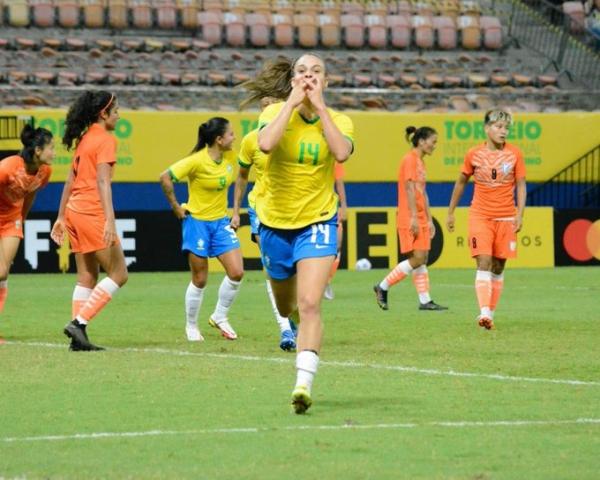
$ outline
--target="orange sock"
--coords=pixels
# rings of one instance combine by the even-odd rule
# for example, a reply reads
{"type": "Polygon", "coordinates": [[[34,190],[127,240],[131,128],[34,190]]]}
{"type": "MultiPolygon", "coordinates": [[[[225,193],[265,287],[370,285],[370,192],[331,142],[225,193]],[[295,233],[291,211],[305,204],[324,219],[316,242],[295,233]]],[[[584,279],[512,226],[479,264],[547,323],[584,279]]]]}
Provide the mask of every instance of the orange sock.
{"type": "Polygon", "coordinates": [[[397,265],[385,278],[383,282],[379,285],[386,290],[391,286],[401,281],[409,275],[413,270],[413,269],[408,260],[404,260],[397,265]]]}
{"type": "Polygon", "coordinates": [[[412,276],[413,283],[419,296],[420,303],[428,303],[431,299],[429,292],[429,279],[427,267],[423,265],[413,270],[412,276]]]}
{"type": "Polygon", "coordinates": [[[498,275],[492,273],[492,290],[490,304],[490,309],[492,312],[496,310],[497,305],[503,289],[504,281],[503,273],[498,275]]]}
{"type": "Polygon", "coordinates": [[[480,309],[482,315],[490,317],[490,308],[492,292],[492,276],[491,272],[478,270],[476,274],[476,280],[475,285],[476,293],[480,309]]]}
{"type": "Polygon", "coordinates": [[[76,285],[73,292],[72,301],[72,319],[76,318],[80,311],[83,306],[87,301],[92,293],[92,289],[76,285]]]}
{"type": "Polygon", "coordinates": [[[329,276],[329,281],[330,283],[339,267],[340,262],[341,258],[341,254],[342,253],[338,252],[331,267],[330,273],[329,276]]]}
{"type": "Polygon", "coordinates": [[[108,277],[99,282],[91,293],[90,297],[81,308],[76,318],[82,323],[86,323],[92,320],[106,305],[119,288],[119,287],[113,280],[108,277]]]}
{"type": "Polygon", "coordinates": [[[0,312],[2,312],[4,307],[5,303],[8,293],[7,280],[2,280],[4,281],[0,281],[0,312]]]}

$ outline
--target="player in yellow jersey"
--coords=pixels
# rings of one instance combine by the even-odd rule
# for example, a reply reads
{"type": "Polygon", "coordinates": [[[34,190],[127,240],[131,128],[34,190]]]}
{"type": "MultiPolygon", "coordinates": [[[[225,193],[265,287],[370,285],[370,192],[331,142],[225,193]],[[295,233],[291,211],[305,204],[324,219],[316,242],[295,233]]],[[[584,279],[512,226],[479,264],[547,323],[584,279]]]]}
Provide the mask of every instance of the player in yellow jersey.
{"type": "Polygon", "coordinates": [[[299,316],[300,321],[297,342],[297,382],[292,394],[292,404],[296,413],[303,413],[312,405],[311,388],[318,367],[322,338],[321,303],[331,267],[337,252],[337,214],[338,198],[334,191],[334,166],[336,162],[346,162],[353,150],[353,124],[349,117],[327,108],[322,94],[327,82],[324,60],[313,54],[305,54],[292,63],[282,58],[266,66],[246,88],[251,91],[251,98],[275,97],[288,99],[267,107],[260,115],[258,141],[260,150],[270,155],[263,177],[264,189],[255,201],[260,224],[259,229],[262,245],[262,260],[270,278],[279,313],[284,316],[299,316]]]}
{"type": "MultiPolygon", "coordinates": [[[[248,212],[251,230],[252,240],[261,247],[258,229],[260,223],[256,214],[256,198],[262,190],[262,176],[269,157],[258,148],[258,128],[247,134],[242,140],[238,157],[239,169],[238,176],[235,183],[233,212],[231,222],[232,228],[237,229],[240,224],[240,208],[247,186],[250,169],[254,165],[255,177],[255,185],[248,195],[248,212]]],[[[295,324],[289,318],[280,316],[273,294],[270,281],[267,279],[266,283],[267,291],[280,332],[280,348],[285,351],[294,351],[296,346],[295,324]]],[[[272,97],[265,97],[260,100],[261,110],[273,103],[281,101],[272,97]]]]}
{"type": "Polygon", "coordinates": [[[227,273],[219,288],[218,300],[214,313],[210,316],[209,324],[218,329],[227,340],[234,340],[238,337],[228,321],[228,314],[230,307],[238,293],[243,275],[243,264],[239,241],[227,215],[227,188],[233,181],[236,155],[232,148],[234,133],[228,120],[220,117],[214,117],[199,127],[197,144],[190,155],[172,165],[160,175],[161,185],[176,217],[182,221],[182,251],[187,253],[192,276],[185,295],[186,327],[186,334],[189,341],[203,341],[197,322],[198,315],[202,302],[208,274],[208,258],[217,257],[227,273]],[[189,198],[187,203],[180,204],[175,195],[173,182],[187,178],[189,198]]]}

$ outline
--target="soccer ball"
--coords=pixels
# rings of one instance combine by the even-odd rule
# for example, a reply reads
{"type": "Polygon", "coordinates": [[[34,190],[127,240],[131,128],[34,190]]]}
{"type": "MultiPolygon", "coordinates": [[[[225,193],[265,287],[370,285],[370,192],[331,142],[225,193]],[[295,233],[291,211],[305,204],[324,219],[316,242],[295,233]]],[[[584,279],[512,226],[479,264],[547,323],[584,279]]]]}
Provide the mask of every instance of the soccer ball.
{"type": "Polygon", "coordinates": [[[370,270],[372,266],[370,261],[366,258],[362,258],[358,260],[357,261],[355,267],[356,271],[363,271],[370,270]]]}

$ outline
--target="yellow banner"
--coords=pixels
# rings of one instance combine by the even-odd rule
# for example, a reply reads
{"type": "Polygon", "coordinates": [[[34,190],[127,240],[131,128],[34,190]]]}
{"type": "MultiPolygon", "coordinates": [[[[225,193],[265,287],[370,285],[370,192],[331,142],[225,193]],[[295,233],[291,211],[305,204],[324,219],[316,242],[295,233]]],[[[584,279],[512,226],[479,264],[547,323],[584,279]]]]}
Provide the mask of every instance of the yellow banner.
{"type": "MultiPolygon", "coordinates": [[[[368,258],[374,268],[390,269],[398,263],[400,258],[396,226],[396,208],[349,208],[345,231],[346,241],[342,250],[342,257],[346,259],[349,270],[354,270],[358,258],[368,258]]],[[[507,261],[508,268],[534,268],[554,266],[553,208],[544,207],[536,208],[526,208],[523,229],[518,235],[517,258],[507,261]]],[[[475,260],[471,258],[467,240],[467,225],[468,208],[458,208],[455,213],[456,228],[454,233],[449,233],[445,226],[447,208],[431,208],[437,230],[430,253],[430,258],[433,268],[475,268],[475,260]]],[[[250,226],[239,227],[238,232],[244,259],[259,259],[260,255],[257,245],[250,240],[250,226]]],[[[210,269],[223,270],[216,259],[210,259],[210,269]]]]}
{"type": "MultiPolygon", "coordinates": [[[[404,139],[405,128],[410,125],[434,127],[439,134],[438,147],[432,156],[426,158],[429,181],[454,181],[458,175],[461,163],[467,150],[485,139],[481,114],[434,114],[349,112],[355,126],[355,153],[346,166],[346,180],[352,182],[369,182],[396,181],[398,162],[410,148],[404,139]]],[[[213,116],[223,116],[231,120],[237,138],[236,147],[244,134],[256,127],[257,114],[252,112],[148,112],[123,110],[115,134],[118,140],[118,166],[115,176],[115,181],[154,182],[167,166],[188,154],[196,142],[198,125],[213,116]]],[[[544,181],[598,144],[598,138],[589,133],[600,131],[600,113],[581,113],[530,113],[517,114],[509,139],[523,150],[527,168],[527,178],[531,181],[544,181]]],[[[0,115],[34,115],[36,125],[47,128],[60,138],[63,134],[65,110],[0,110],[0,115]]],[[[55,172],[51,181],[64,181],[71,161],[71,154],[64,149],[57,138],[57,155],[55,172]]],[[[0,141],[0,150],[21,149],[18,141],[0,141]]]]}

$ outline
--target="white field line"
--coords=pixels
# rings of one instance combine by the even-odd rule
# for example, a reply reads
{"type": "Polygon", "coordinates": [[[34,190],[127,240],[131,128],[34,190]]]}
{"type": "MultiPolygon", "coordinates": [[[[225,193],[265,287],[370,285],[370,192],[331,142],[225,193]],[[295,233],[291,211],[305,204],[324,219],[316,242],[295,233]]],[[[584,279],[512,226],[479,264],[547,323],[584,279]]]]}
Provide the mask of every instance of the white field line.
{"type": "MultiPolygon", "coordinates": [[[[592,286],[581,286],[559,285],[554,285],[545,287],[546,290],[551,289],[560,290],[579,291],[583,291],[598,290],[598,287],[592,286]]],[[[474,287],[475,281],[473,280],[473,282],[468,284],[462,283],[434,283],[435,286],[451,288],[472,289],[474,290],[475,286],[474,287]]],[[[525,285],[512,285],[506,282],[506,289],[517,289],[522,290],[527,289],[531,290],[531,286],[525,285]]],[[[473,279],[475,278],[475,275],[473,275],[473,279]]]]}
{"type": "Polygon", "coordinates": [[[217,434],[246,434],[269,433],[291,431],[324,431],[357,430],[406,429],[429,428],[484,428],[507,427],[536,427],[580,425],[600,425],[600,418],[579,418],[577,419],[555,420],[512,420],[490,421],[440,421],[417,423],[366,424],[316,425],[306,425],[275,427],[255,427],[217,428],[186,430],[153,430],[133,432],[103,432],[81,433],[66,435],[51,435],[16,437],[6,437],[0,438],[0,442],[9,443],[46,441],[91,440],[101,439],[164,436],[204,435],[217,434]]]}
{"type": "MultiPolygon", "coordinates": [[[[330,361],[326,360],[319,363],[326,366],[355,369],[368,369],[394,371],[424,375],[471,378],[477,378],[501,381],[556,384],[583,386],[600,386],[600,381],[587,381],[572,379],[555,379],[539,377],[530,377],[471,372],[463,372],[451,370],[427,369],[415,367],[372,363],[364,363],[352,361],[330,361]]],[[[129,353],[161,354],[166,355],[227,359],[284,364],[293,364],[295,359],[289,359],[273,357],[264,357],[247,355],[227,354],[204,352],[195,352],[157,348],[109,348],[110,351],[129,353]]],[[[5,345],[25,346],[66,349],[66,344],[60,344],[37,342],[14,342],[8,341],[5,345]]]]}

